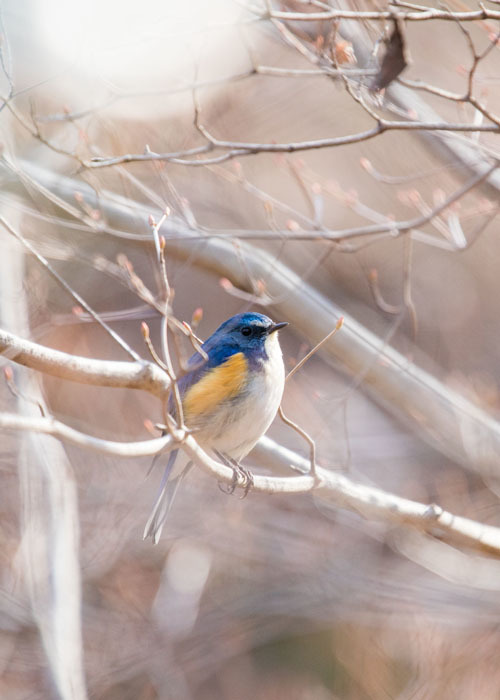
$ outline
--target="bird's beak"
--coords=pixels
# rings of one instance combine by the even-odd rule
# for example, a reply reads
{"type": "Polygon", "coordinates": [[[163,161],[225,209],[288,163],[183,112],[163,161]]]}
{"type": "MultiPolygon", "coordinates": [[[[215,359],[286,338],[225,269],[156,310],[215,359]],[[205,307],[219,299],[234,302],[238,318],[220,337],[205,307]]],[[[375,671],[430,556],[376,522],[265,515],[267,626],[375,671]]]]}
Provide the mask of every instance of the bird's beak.
{"type": "Polygon", "coordinates": [[[289,325],[288,322],[279,322],[281,323],[276,323],[269,327],[268,332],[267,330],[268,335],[269,335],[289,325]]]}

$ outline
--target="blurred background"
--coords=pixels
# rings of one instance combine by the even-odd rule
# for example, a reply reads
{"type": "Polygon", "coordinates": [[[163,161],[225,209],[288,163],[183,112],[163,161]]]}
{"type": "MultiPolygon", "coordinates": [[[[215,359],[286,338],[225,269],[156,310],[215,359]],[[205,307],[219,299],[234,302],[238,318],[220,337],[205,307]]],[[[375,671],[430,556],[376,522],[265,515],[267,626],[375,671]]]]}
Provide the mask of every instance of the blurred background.
{"type": "MultiPolygon", "coordinates": [[[[140,356],[148,358],[139,323],[145,319],[159,348],[161,316],[139,296],[131,270],[157,299],[161,289],[150,221],[171,210],[163,229],[175,317],[192,323],[203,340],[228,316],[252,308],[291,325],[280,337],[288,370],[345,316],[344,328],[288,382],[284,410],[315,439],[319,464],[358,483],[500,527],[498,436],[500,341],[498,307],[500,246],[497,234],[499,173],[483,174],[495,162],[500,121],[498,20],[405,22],[406,71],[381,93],[369,91],[394,23],[371,19],[307,21],[268,17],[270,5],[229,0],[211,2],[4,0],[0,10],[0,224],[0,327],[74,355],[113,360],[131,359],[119,344],[87,314],[74,313],[84,299],[140,356]],[[366,106],[387,120],[474,125],[477,130],[398,129],[335,147],[250,153],[237,144],[293,144],[358,134],[376,125],[366,106]],[[33,253],[34,249],[75,292],[72,297],[33,253]],[[165,159],[121,159],[149,153],[179,154],[165,159]],[[208,149],[203,130],[229,145],[208,149]],[[441,213],[432,211],[457,192],[454,203],[441,213]],[[387,224],[416,220],[400,233],[387,224]]],[[[265,700],[494,699],[500,695],[500,570],[497,556],[382,517],[374,519],[324,498],[304,495],[229,497],[206,475],[194,468],[179,493],[158,546],[141,538],[161,478],[162,460],[148,477],[151,459],[118,459],[63,445],[44,435],[4,433],[1,438],[0,696],[6,700],[89,697],[104,700],[261,698],[265,700]]],[[[37,374],[3,359],[13,370],[17,396],[0,382],[0,411],[37,415],[40,400],[57,419],[92,435],[118,441],[149,439],[148,425],[162,420],[160,402],[142,392],[81,385],[37,374]]],[[[277,420],[268,434],[279,443],[307,459],[308,444],[277,420]]],[[[271,5],[277,12],[322,12],[327,4],[290,1],[271,5]]],[[[356,12],[386,10],[387,3],[355,0],[331,6],[356,12]]],[[[257,471],[274,472],[261,448],[245,462],[257,471]]],[[[468,12],[479,5],[453,0],[449,12],[468,12]]]]}

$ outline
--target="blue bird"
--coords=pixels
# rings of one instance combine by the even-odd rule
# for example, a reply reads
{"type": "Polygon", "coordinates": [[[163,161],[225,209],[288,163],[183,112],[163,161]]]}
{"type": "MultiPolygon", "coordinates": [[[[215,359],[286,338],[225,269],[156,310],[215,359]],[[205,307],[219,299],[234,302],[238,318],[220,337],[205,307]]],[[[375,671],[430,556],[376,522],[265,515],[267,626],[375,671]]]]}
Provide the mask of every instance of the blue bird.
{"type": "MultiPolygon", "coordinates": [[[[246,473],[238,464],[248,454],[273,421],[280,404],[284,390],[285,372],[277,331],[286,326],[287,322],[275,323],[263,314],[247,312],[235,315],[223,323],[202,346],[206,359],[198,352],[188,360],[188,371],[178,382],[185,422],[202,448],[213,453],[236,471],[246,473]]],[[[144,531],[144,539],[151,537],[154,543],[158,542],[163,526],[180,483],[191,467],[191,463],[175,465],[178,449],[170,454],[155,505],[144,531]]],[[[170,409],[175,414],[171,401],[170,409]]]]}

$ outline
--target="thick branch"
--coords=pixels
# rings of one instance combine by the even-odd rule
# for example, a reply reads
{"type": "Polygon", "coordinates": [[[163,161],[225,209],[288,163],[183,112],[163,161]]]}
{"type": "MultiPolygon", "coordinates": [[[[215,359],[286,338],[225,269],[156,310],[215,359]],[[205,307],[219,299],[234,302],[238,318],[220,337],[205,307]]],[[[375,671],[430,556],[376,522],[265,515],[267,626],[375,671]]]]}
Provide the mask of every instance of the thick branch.
{"type": "Polygon", "coordinates": [[[146,361],[140,362],[123,362],[91,359],[72,355],[40,345],[36,343],[22,339],[11,333],[0,329],[0,354],[5,358],[38,371],[60,378],[91,385],[137,389],[141,389],[159,397],[164,396],[170,385],[167,375],[158,367],[152,363],[146,361]]]}

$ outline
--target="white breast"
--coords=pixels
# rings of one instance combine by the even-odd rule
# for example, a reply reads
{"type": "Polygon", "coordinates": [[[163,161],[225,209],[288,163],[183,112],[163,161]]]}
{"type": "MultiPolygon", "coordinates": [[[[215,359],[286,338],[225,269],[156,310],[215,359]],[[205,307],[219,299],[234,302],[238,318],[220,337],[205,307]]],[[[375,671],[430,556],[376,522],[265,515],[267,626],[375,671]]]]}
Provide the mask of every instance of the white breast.
{"type": "Polygon", "coordinates": [[[265,348],[269,359],[263,363],[262,370],[254,373],[247,390],[245,399],[231,410],[236,414],[214,442],[211,446],[238,461],[248,454],[258,440],[267,430],[273,421],[279,407],[283,394],[285,373],[282,354],[278,339],[278,333],[273,333],[267,338],[265,348]]]}

